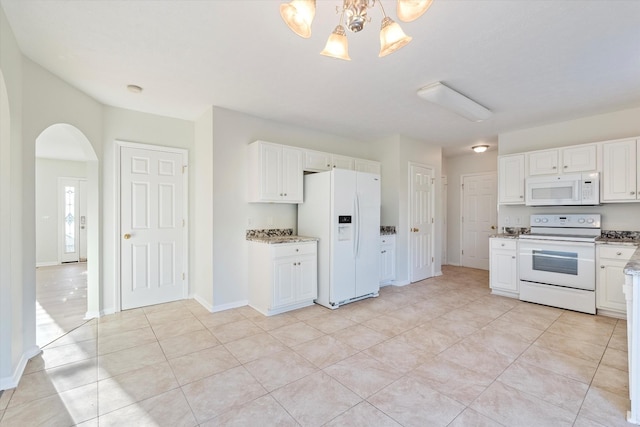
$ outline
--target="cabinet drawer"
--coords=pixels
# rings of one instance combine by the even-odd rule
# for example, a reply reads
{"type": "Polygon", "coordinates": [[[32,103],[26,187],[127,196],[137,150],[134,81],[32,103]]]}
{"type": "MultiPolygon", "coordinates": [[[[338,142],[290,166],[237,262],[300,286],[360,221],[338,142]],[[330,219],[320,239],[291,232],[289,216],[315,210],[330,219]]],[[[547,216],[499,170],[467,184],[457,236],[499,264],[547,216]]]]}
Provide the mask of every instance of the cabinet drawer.
{"type": "Polygon", "coordinates": [[[272,253],[274,258],[286,257],[307,254],[316,254],[316,242],[304,242],[306,243],[284,244],[276,244],[272,249],[272,253]]]}
{"type": "Polygon", "coordinates": [[[616,259],[625,260],[629,260],[635,251],[636,251],[637,247],[633,246],[628,246],[620,247],[605,245],[601,245],[599,248],[599,254],[600,258],[616,259]]]}
{"type": "Polygon", "coordinates": [[[491,248],[494,249],[501,249],[516,250],[516,246],[517,242],[515,239],[491,239],[491,248]]]}

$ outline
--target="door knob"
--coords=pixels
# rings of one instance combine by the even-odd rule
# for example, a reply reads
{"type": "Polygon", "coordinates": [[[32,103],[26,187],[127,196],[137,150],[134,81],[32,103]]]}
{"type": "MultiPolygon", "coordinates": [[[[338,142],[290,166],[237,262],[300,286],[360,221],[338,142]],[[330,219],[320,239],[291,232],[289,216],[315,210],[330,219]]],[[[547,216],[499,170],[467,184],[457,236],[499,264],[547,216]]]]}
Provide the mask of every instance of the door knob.
{"type": "Polygon", "coordinates": [[[125,233],[123,237],[126,241],[127,240],[131,238],[131,234],[127,233],[126,234],[125,233]]]}
{"type": "Polygon", "coordinates": [[[495,230],[496,228],[493,224],[491,227],[492,230],[495,230]]]}

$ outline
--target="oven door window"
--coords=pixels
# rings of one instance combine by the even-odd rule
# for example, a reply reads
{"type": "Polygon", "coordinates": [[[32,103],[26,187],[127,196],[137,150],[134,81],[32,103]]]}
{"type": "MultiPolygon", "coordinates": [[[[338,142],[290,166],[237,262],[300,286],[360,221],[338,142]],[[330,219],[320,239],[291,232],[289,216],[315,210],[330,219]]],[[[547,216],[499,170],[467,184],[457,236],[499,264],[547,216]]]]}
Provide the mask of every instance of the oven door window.
{"type": "Polygon", "coordinates": [[[574,252],[569,252],[545,250],[532,250],[532,270],[571,275],[578,276],[578,254],[574,252]]]}

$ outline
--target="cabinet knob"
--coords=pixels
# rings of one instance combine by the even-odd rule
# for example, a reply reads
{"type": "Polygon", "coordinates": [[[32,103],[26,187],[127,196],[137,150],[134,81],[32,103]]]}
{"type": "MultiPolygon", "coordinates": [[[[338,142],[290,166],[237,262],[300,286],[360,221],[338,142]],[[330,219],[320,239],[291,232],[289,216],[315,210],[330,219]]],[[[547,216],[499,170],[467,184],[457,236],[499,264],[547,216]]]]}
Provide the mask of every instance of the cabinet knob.
{"type": "Polygon", "coordinates": [[[325,165],[328,167],[331,167],[331,165],[329,164],[325,165]]]}
{"type": "Polygon", "coordinates": [[[505,245],[506,244],[502,243],[501,246],[504,247],[505,245]]]}
{"type": "Polygon", "coordinates": [[[287,193],[284,193],[285,198],[287,195],[287,193]]]}
{"type": "Polygon", "coordinates": [[[601,265],[600,268],[603,269],[606,267],[603,265],[601,265]]]}
{"type": "Polygon", "coordinates": [[[386,253],[386,250],[384,250],[380,252],[383,254],[386,253]]]}
{"type": "Polygon", "coordinates": [[[519,198],[522,199],[524,198],[523,195],[520,195],[519,198]]]}
{"type": "Polygon", "coordinates": [[[569,167],[566,165],[564,165],[563,168],[565,168],[565,169],[569,167]]]}
{"type": "Polygon", "coordinates": [[[299,252],[299,248],[296,248],[295,251],[298,252],[299,252]]]}
{"type": "Polygon", "coordinates": [[[283,193],[280,193],[281,198],[283,195],[283,193]]]}
{"type": "Polygon", "coordinates": [[[512,255],[512,259],[515,259],[517,257],[513,256],[512,255]]]}
{"type": "Polygon", "coordinates": [[[558,168],[555,166],[553,166],[552,169],[554,169],[554,170],[558,168]]]}
{"type": "Polygon", "coordinates": [[[622,255],[622,252],[616,252],[617,257],[618,256],[622,255]]]}
{"type": "Polygon", "coordinates": [[[629,193],[631,194],[629,195],[633,195],[636,193],[633,191],[629,193]]]}

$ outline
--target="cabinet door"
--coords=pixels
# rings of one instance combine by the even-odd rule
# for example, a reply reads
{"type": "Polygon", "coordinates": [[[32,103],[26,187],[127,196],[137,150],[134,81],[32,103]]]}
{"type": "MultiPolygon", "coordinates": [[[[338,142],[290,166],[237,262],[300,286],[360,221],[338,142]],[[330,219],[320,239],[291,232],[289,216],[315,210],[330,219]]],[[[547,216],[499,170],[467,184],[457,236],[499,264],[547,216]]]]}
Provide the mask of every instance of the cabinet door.
{"type": "Polygon", "coordinates": [[[384,244],[381,246],[380,267],[380,281],[385,282],[390,281],[395,279],[395,259],[394,246],[391,244],[384,244]]]}
{"type": "Polygon", "coordinates": [[[623,271],[627,261],[602,259],[599,267],[597,287],[597,308],[614,310],[622,313],[626,313],[626,303],[625,296],[623,292],[623,286],[625,282],[625,276],[623,271]]]}
{"type": "Polygon", "coordinates": [[[369,173],[380,174],[380,163],[375,161],[366,160],[360,159],[355,159],[355,170],[361,172],[369,173]]]}
{"type": "Polygon", "coordinates": [[[282,185],[281,181],[282,157],[282,150],[280,146],[268,144],[262,144],[260,147],[260,165],[261,169],[260,184],[261,189],[260,194],[262,200],[266,200],[277,201],[281,199],[280,193],[282,185]]]}
{"type": "Polygon", "coordinates": [[[499,203],[504,204],[524,204],[525,201],[524,196],[525,186],[524,175],[524,155],[514,155],[512,156],[503,156],[499,158],[499,203]]]}
{"type": "Polygon", "coordinates": [[[304,157],[304,165],[303,167],[304,171],[317,172],[327,171],[330,170],[332,166],[331,161],[331,154],[312,150],[305,150],[304,157]]]}
{"type": "Polygon", "coordinates": [[[298,261],[297,276],[297,292],[296,301],[300,302],[306,300],[312,300],[317,298],[317,265],[316,256],[301,257],[298,261]]]}
{"type": "Polygon", "coordinates": [[[355,159],[350,157],[332,154],[332,164],[333,168],[343,169],[354,170],[355,166],[355,159]]]}
{"type": "Polygon", "coordinates": [[[292,304],[296,302],[295,276],[297,268],[297,260],[293,258],[286,258],[284,259],[274,261],[273,272],[274,276],[273,285],[273,301],[271,309],[292,304]]]}
{"type": "Polygon", "coordinates": [[[298,149],[294,149],[283,147],[282,150],[282,195],[281,200],[296,203],[303,203],[303,181],[302,158],[302,151],[298,149]]]}
{"type": "Polygon", "coordinates": [[[636,175],[638,162],[636,157],[637,152],[635,139],[617,142],[603,143],[602,148],[603,160],[601,201],[605,202],[612,201],[629,201],[636,200],[637,185],[637,177],[636,175]]]}
{"type": "Polygon", "coordinates": [[[490,243],[491,247],[490,260],[490,285],[492,289],[500,290],[514,293],[518,292],[517,262],[516,257],[517,252],[514,240],[500,239],[491,239],[490,243]],[[496,249],[503,247],[506,249],[496,249]]]}
{"type": "Polygon", "coordinates": [[[597,145],[586,145],[584,146],[572,147],[563,149],[561,150],[562,164],[562,173],[585,172],[589,172],[597,170],[597,164],[596,160],[597,152],[597,145]]]}
{"type": "Polygon", "coordinates": [[[555,150],[536,151],[538,152],[527,153],[527,161],[529,169],[528,174],[531,176],[537,175],[554,174],[558,173],[558,150],[554,149],[555,150]]]}

